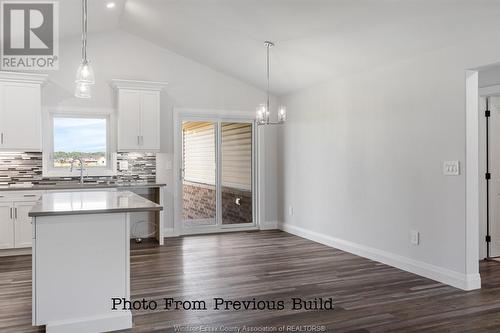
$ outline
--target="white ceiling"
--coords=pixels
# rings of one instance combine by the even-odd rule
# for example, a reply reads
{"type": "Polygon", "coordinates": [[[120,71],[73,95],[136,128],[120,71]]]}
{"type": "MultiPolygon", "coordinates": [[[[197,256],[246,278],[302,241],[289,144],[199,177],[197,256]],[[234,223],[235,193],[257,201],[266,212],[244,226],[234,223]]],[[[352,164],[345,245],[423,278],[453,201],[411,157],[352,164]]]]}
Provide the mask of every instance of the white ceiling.
{"type": "MultiPolygon", "coordinates": [[[[276,42],[276,47],[272,49],[272,92],[282,94],[299,89],[335,76],[340,76],[409,58],[415,54],[434,50],[478,34],[485,29],[499,29],[500,1],[496,0],[131,0],[115,1],[118,6],[113,10],[107,10],[103,0],[90,0],[90,26],[94,32],[118,27],[168,49],[261,88],[265,88],[265,55],[264,40],[269,39],[276,42]]],[[[62,31],[66,35],[79,32],[78,0],[65,0],[61,2],[62,31]]]]}

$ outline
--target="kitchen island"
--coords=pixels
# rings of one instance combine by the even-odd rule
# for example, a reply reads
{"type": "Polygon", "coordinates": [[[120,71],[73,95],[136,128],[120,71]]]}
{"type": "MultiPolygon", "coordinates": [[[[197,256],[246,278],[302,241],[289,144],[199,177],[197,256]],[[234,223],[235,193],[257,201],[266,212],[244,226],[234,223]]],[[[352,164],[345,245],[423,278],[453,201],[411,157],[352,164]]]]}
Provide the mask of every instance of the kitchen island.
{"type": "Polygon", "coordinates": [[[121,298],[130,299],[130,226],[130,214],[134,212],[163,210],[161,206],[129,191],[114,192],[104,191],[71,192],[61,192],[45,193],[29,213],[32,218],[33,242],[33,278],[32,323],[37,326],[46,325],[46,331],[50,333],[67,332],[104,332],[128,328],[132,328],[132,316],[129,310],[112,310],[112,298],[121,298]]]}

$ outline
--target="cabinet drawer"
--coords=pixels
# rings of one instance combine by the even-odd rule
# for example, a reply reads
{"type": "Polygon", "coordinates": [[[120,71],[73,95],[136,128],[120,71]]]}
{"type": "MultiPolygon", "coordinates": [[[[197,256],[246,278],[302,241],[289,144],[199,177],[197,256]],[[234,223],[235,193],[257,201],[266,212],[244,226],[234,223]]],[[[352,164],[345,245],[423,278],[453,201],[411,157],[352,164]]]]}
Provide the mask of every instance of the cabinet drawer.
{"type": "Polygon", "coordinates": [[[0,191],[0,202],[15,201],[35,201],[35,202],[39,200],[43,192],[44,191],[0,191]]]}

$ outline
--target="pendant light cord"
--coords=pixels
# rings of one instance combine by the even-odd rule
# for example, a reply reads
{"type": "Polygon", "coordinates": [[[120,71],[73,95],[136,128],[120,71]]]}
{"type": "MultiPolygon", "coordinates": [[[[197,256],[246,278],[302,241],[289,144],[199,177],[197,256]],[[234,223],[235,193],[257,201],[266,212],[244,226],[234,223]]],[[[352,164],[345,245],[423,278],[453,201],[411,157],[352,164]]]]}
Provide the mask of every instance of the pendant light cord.
{"type": "Polygon", "coordinates": [[[82,60],[83,62],[87,62],[87,0],[82,0],[82,60]]]}
{"type": "Polygon", "coordinates": [[[267,90],[267,96],[266,115],[266,122],[269,123],[270,102],[270,50],[271,44],[267,44],[267,90]]]}

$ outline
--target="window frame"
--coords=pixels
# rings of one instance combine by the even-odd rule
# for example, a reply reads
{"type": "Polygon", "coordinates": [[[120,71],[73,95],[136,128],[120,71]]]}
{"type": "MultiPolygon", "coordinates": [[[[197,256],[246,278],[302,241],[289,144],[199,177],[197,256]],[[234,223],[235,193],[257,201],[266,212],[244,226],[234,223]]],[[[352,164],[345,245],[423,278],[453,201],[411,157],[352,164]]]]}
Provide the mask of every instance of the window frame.
{"type": "Polygon", "coordinates": [[[77,118],[89,118],[106,119],[106,167],[85,168],[84,176],[96,177],[103,176],[113,176],[117,174],[116,158],[115,123],[116,122],[114,110],[110,109],[59,107],[55,109],[45,109],[43,117],[43,152],[42,157],[43,161],[42,174],[43,177],[80,177],[80,172],[77,167],[71,172],[69,168],[54,168],[54,118],[58,117],[77,118]]]}

